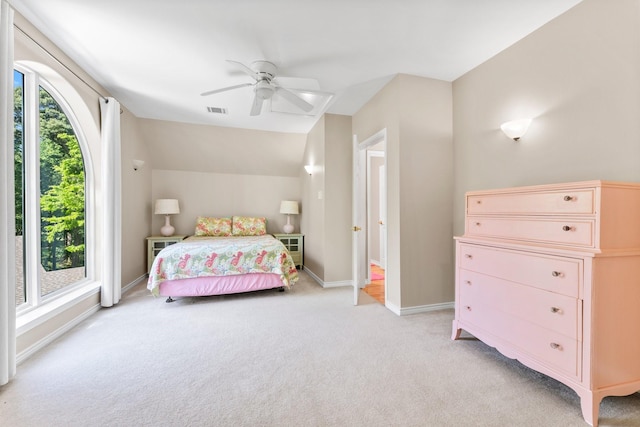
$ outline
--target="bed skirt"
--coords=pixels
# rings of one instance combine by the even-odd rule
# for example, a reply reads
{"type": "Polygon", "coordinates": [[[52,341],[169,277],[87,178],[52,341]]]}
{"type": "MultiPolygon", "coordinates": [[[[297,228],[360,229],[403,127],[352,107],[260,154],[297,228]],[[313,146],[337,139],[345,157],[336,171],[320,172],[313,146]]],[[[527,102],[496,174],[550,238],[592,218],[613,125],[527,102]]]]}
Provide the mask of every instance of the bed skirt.
{"type": "Polygon", "coordinates": [[[171,280],[166,280],[159,284],[159,295],[168,297],[207,296],[230,294],[285,287],[279,274],[269,273],[249,273],[247,274],[220,276],[200,277],[171,280]]]}

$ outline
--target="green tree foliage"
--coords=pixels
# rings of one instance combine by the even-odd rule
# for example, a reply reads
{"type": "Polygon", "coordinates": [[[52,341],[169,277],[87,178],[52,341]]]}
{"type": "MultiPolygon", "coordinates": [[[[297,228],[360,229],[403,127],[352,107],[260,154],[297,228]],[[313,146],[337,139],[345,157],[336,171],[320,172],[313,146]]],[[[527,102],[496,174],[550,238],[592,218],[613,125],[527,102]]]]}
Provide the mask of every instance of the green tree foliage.
{"type": "MultiPolygon", "coordinates": [[[[15,198],[15,219],[16,235],[19,236],[23,235],[23,86],[21,84],[14,87],[14,168],[15,198]]],[[[22,76],[20,73],[20,82],[22,83],[22,76]]]]}
{"type": "Polygon", "coordinates": [[[64,267],[72,267],[84,265],[84,166],[79,146],[75,136],[60,133],[57,137],[59,142],[66,142],[68,156],[64,158],[59,165],[54,166],[55,173],[60,176],[60,183],[51,186],[41,198],[41,208],[43,212],[51,212],[52,216],[44,217],[43,221],[48,224],[44,227],[46,235],[46,241],[51,244],[61,240],[64,248],[64,258],[56,260],[59,268],[64,267]]]}
{"type": "Polygon", "coordinates": [[[65,139],[65,135],[74,135],[74,131],[69,122],[66,115],[62,110],[59,105],[47,91],[40,87],[39,93],[40,135],[40,184],[41,194],[45,194],[50,187],[59,183],[61,177],[55,166],[60,164],[63,158],[69,156],[69,152],[65,139]]]}
{"type": "Polygon", "coordinates": [[[84,164],[78,141],[65,113],[51,95],[41,87],[39,91],[40,163],[41,249],[41,261],[44,268],[49,271],[64,268],[84,266],[85,231],[84,226],[85,221],[84,164]]]}

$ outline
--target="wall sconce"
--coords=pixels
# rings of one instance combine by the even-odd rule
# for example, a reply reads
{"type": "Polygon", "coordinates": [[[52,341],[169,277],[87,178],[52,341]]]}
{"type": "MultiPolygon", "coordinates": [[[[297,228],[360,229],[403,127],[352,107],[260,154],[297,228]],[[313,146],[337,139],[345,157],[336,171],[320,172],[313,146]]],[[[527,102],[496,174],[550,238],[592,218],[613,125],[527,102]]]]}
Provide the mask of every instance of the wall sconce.
{"type": "Polygon", "coordinates": [[[311,165],[305,165],[304,168],[306,172],[310,175],[312,175],[313,166],[311,165]]]}
{"type": "Polygon", "coordinates": [[[140,169],[144,166],[145,162],[144,160],[134,159],[132,161],[134,171],[136,171],[140,169]]]}
{"type": "Polygon", "coordinates": [[[515,141],[518,141],[526,132],[528,128],[531,123],[532,119],[518,119],[503,123],[501,126],[502,131],[510,138],[511,138],[515,141]]]}
{"type": "Polygon", "coordinates": [[[172,236],[175,230],[175,228],[171,225],[170,220],[170,215],[174,215],[180,213],[179,203],[177,199],[157,199],[155,202],[155,206],[154,213],[157,214],[165,215],[165,223],[163,227],[161,227],[161,236],[172,236]]]}

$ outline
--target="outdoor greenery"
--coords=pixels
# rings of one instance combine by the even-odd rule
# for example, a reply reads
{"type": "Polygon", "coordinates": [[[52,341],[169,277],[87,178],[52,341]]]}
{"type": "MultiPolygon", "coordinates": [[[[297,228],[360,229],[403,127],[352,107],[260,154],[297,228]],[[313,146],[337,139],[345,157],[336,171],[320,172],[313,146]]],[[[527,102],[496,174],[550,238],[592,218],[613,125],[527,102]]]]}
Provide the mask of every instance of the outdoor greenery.
{"type": "MultiPolygon", "coordinates": [[[[18,84],[14,83],[14,167],[15,197],[15,219],[16,235],[23,235],[23,169],[23,80],[20,73],[20,80],[18,84]]],[[[15,80],[15,73],[14,74],[14,82],[15,80]]]]}
{"type": "MultiPolygon", "coordinates": [[[[41,263],[47,271],[84,266],[85,232],[85,199],[84,164],[81,151],[73,129],[61,107],[47,91],[40,87],[39,96],[40,168],[41,263]]],[[[23,188],[24,184],[23,173],[24,144],[23,131],[23,85],[14,85],[14,123],[16,210],[16,235],[23,235],[23,188]]]]}

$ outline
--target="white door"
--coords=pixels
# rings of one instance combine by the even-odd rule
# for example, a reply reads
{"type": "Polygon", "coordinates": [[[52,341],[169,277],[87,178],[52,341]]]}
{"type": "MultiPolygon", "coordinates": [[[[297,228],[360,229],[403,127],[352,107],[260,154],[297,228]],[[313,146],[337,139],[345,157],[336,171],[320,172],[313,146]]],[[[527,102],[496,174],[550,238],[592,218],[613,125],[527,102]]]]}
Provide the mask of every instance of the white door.
{"type": "Polygon", "coordinates": [[[352,242],[352,270],[354,293],[354,305],[358,304],[360,289],[364,286],[366,275],[366,236],[364,231],[365,227],[366,199],[366,150],[361,150],[356,135],[353,136],[353,154],[352,183],[353,187],[352,202],[352,220],[353,224],[352,231],[353,235],[352,242]]]}

